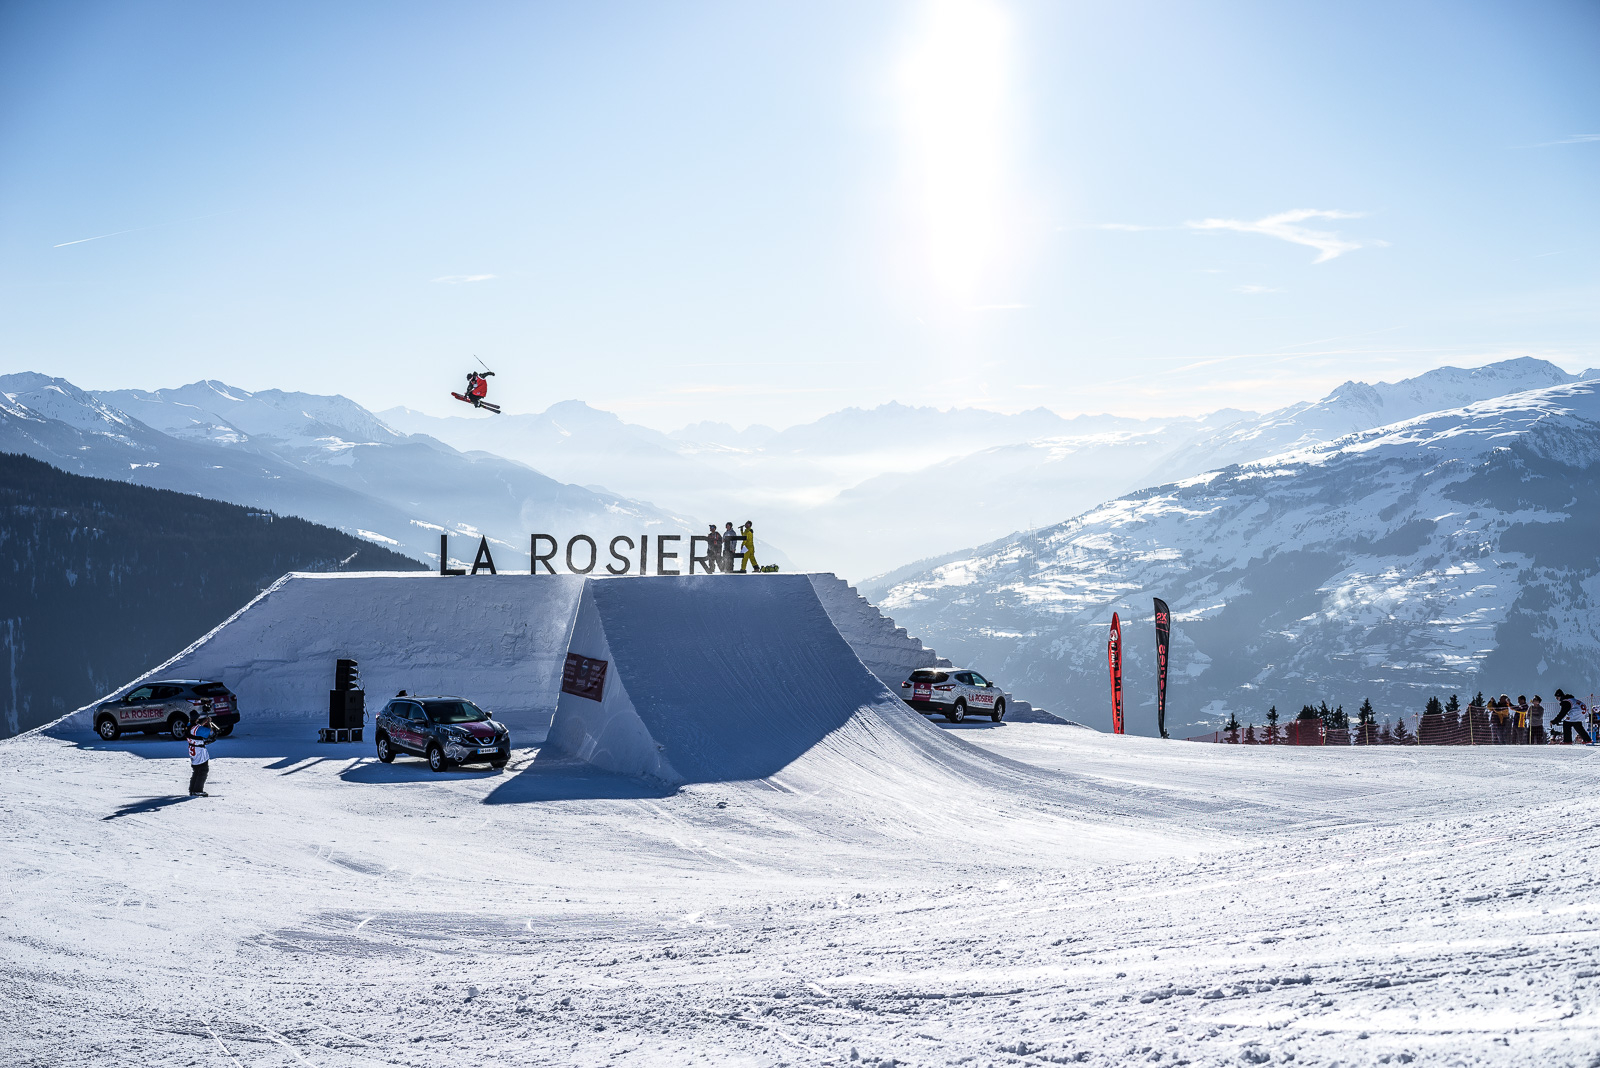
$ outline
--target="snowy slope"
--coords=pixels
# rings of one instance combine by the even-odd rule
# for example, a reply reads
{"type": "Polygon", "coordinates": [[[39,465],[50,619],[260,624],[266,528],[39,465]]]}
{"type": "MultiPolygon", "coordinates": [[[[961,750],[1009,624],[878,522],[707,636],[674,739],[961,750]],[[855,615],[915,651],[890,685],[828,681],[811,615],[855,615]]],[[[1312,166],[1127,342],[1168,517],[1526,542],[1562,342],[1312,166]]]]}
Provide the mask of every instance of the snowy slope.
{"type": "MultiPolygon", "coordinates": [[[[656,531],[697,532],[699,524],[647,504],[557,481],[516,462],[487,454],[467,455],[426,436],[400,434],[348,399],[271,391],[251,393],[213,381],[172,390],[89,394],[62,380],[34,374],[0,376],[0,449],[24,453],[71,471],[177,490],[307,518],[399,549],[421,560],[436,560],[439,532],[448,531],[472,539],[488,533],[502,567],[527,567],[527,535],[536,531],[558,534],[656,531]]],[[[460,552],[470,554],[472,548],[459,539],[460,552]]]]}
{"type": "Polygon", "coordinates": [[[378,764],[368,747],[330,745],[248,724],[218,746],[209,799],[179,800],[188,762],[176,742],[37,734],[0,743],[0,975],[4,1060],[23,1066],[184,1065],[343,1068],[390,1064],[929,1066],[1094,1064],[1510,1066],[1588,1068],[1595,1053],[1600,874],[1588,838],[1548,819],[1510,819],[1592,788],[1598,763],[1590,750],[1317,751],[1186,745],[1032,724],[957,731],[1057,789],[1053,800],[992,794],[990,809],[950,803],[932,781],[867,774],[842,791],[795,789],[783,777],[662,790],[519,748],[507,770],[432,773],[417,759],[378,764]]]}
{"type": "Polygon", "coordinates": [[[1588,383],[1531,391],[1398,423],[1339,441],[1121,497],[1064,523],[994,543],[867,594],[951,658],[978,664],[1004,684],[1091,726],[1109,724],[1104,631],[1114,609],[1123,616],[1131,730],[1154,731],[1152,595],[1167,599],[1175,614],[1169,729],[1179,734],[1232,712],[1259,724],[1270,704],[1288,713],[1324,699],[1352,710],[1369,697],[1382,717],[1418,710],[1431,693],[1580,691],[1597,688],[1592,666],[1600,656],[1600,552],[1591,533],[1600,516],[1600,386],[1588,383]]]}

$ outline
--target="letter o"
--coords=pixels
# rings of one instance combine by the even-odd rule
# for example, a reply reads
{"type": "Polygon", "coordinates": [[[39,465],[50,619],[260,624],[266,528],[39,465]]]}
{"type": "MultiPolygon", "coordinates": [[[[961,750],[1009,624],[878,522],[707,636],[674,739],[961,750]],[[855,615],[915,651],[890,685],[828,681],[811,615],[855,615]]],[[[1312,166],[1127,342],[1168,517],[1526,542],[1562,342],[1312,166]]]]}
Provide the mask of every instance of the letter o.
{"type": "Polygon", "coordinates": [[[594,568],[597,561],[597,546],[593,539],[586,535],[579,534],[571,538],[566,547],[566,562],[569,572],[576,574],[589,574],[594,568]],[[580,541],[586,543],[590,550],[590,558],[586,567],[580,569],[575,566],[573,560],[573,553],[574,545],[580,541]]]}

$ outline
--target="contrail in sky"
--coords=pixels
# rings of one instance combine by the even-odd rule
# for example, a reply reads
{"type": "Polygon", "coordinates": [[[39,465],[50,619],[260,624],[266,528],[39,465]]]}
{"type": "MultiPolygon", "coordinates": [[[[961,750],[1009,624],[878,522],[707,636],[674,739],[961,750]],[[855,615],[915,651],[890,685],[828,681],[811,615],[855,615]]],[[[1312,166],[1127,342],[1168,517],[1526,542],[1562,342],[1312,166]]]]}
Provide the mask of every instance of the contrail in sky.
{"type": "Polygon", "coordinates": [[[149,226],[127,229],[82,239],[78,239],[53,245],[52,248],[58,248],[95,241],[128,233],[137,232],[209,218],[230,213],[239,209],[228,210],[174,221],[168,223],[154,224],[149,226]]]}

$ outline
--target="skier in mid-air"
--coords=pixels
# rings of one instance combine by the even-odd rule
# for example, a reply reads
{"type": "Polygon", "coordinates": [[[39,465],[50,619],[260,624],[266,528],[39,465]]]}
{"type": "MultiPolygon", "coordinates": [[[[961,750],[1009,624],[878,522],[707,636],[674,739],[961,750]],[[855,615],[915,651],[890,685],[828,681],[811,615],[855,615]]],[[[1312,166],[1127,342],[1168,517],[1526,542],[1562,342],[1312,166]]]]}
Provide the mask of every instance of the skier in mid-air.
{"type": "Polygon", "coordinates": [[[494,372],[486,369],[482,371],[470,371],[467,376],[467,385],[465,394],[452,392],[452,396],[459,400],[470,403],[475,407],[488,410],[496,414],[500,413],[500,407],[485,400],[488,388],[487,378],[493,376],[494,372]]]}

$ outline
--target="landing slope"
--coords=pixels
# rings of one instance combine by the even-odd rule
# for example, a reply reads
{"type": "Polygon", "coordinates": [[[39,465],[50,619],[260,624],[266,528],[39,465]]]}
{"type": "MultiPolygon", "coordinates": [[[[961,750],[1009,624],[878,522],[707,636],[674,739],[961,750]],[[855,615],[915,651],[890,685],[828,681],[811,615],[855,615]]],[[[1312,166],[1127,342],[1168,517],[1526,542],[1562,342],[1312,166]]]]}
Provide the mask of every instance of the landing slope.
{"type": "Polygon", "coordinates": [[[697,576],[595,580],[588,582],[575,620],[570,652],[608,663],[601,700],[562,692],[548,741],[551,748],[622,774],[651,776],[672,784],[765,780],[781,790],[855,797],[865,809],[936,819],[941,811],[968,808],[989,813],[1009,807],[1102,809],[1111,799],[1099,790],[993,755],[941,730],[904,705],[861,661],[825,612],[807,575],[765,575],[757,577],[697,576]]]}

